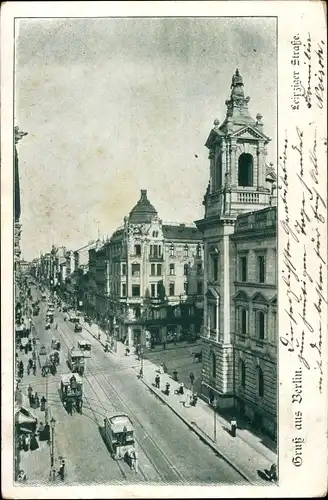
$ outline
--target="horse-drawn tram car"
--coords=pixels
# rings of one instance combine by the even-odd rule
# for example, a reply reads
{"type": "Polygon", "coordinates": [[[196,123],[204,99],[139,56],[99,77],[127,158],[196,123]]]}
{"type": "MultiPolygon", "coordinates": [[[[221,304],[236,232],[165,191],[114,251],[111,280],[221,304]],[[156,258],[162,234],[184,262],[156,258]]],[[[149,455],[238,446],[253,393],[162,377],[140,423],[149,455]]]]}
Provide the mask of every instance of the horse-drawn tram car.
{"type": "Polygon", "coordinates": [[[78,413],[82,413],[83,387],[83,381],[82,377],[77,374],[63,374],[61,376],[60,389],[61,399],[66,410],[71,414],[74,407],[78,413]]]}
{"type": "Polygon", "coordinates": [[[112,455],[115,460],[121,459],[128,455],[129,457],[132,452],[135,452],[135,431],[132,423],[127,414],[115,414],[111,416],[107,416],[104,420],[104,436],[112,455]]]}
{"type": "Polygon", "coordinates": [[[68,351],[68,360],[67,358],[68,365],[70,369],[73,373],[77,373],[82,376],[83,376],[85,367],[84,352],[79,349],[73,348],[72,349],[68,351]]]}

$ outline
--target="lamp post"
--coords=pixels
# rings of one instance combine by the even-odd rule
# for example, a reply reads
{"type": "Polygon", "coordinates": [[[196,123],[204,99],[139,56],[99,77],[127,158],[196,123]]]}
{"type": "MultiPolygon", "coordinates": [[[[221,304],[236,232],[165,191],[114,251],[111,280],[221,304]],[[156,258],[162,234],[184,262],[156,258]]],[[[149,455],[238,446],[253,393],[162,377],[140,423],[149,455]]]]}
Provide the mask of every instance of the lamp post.
{"type": "Polygon", "coordinates": [[[56,420],[52,417],[50,421],[51,429],[51,467],[55,466],[54,465],[54,432],[56,420]]]}
{"type": "Polygon", "coordinates": [[[216,419],[217,421],[216,416],[216,411],[217,401],[215,396],[214,398],[213,403],[213,407],[214,423],[214,442],[216,442],[216,419]]]}
{"type": "Polygon", "coordinates": [[[46,379],[45,383],[46,387],[45,386],[46,392],[46,398],[45,415],[45,423],[48,424],[48,382],[49,366],[47,362],[44,366],[44,370],[46,379]]]}

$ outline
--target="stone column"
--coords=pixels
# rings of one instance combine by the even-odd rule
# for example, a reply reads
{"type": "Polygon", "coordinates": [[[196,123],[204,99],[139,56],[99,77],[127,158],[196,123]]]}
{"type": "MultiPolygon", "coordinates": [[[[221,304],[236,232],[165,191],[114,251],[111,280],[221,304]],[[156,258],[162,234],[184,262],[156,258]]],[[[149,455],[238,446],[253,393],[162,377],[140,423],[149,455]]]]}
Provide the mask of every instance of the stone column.
{"type": "MultiPolygon", "coordinates": [[[[223,315],[224,313],[223,324],[223,343],[230,343],[231,339],[230,330],[230,247],[230,241],[229,234],[224,234],[223,239],[223,272],[224,276],[223,283],[223,294],[224,308],[223,315]]],[[[225,231],[228,228],[224,228],[225,231]]]]}
{"type": "Polygon", "coordinates": [[[231,158],[230,165],[230,171],[231,187],[232,189],[236,189],[238,183],[237,168],[237,157],[236,159],[237,145],[234,139],[231,142],[231,147],[230,160],[231,158]]]}
{"type": "Polygon", "coordinates": [[[216,304],[215,302],[216,312],[216,326],[215,324],[216,330],[216,342],[219,342],[220,338],[220,305],[219,300],[220,299],[216,298],[216,304]]]}

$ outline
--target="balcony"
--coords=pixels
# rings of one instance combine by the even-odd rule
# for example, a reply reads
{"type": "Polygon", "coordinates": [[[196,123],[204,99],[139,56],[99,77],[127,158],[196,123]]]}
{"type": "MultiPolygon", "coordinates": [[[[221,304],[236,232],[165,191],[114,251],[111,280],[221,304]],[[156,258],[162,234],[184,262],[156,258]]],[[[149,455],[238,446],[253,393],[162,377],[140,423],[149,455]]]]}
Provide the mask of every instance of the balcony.
{"type": "Polygon", "coordinates": [[[157,255],[157,256],[149,254],[149,261],[152,262],[163,262],[164,258],[163,259],[163,255],[157,255]]]}
{"type": "MultiPolygon", "coordinates": [[[[276,229],[277,223],[277,216],[276,207],[269,207],[269,208],[255,212],[239,215],[237,219],[236,226],[236,233],[246,231],[253,230],[276,229]]],[[[241,193],[244,194],[253,194],[251,193],[241,193]]]]}

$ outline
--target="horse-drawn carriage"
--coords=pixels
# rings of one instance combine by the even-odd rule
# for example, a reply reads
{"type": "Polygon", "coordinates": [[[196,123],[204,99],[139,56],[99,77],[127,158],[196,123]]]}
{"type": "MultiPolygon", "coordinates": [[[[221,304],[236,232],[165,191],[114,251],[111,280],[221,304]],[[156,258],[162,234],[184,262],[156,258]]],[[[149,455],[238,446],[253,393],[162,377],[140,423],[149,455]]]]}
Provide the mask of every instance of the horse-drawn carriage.
{"type": "Polygon", "coordinates": [[[52,338],[51,348],[58,351],[61,349],[61,345],[60,341],[56,338],[52,338]]]}
{"type": "Polygon", "coordinates": [[[68,357],[67,362],[70,369],[73,373],[77,373],[82,376],[84,373],[85,365],[84,354],[81,350],[74,348],[72,348],[68,353],[68,357]]]}
{"type": "Polygon", "coordinates": [[[91,343],[88,341],[83,340],[79,340],[77,344],[79,349],[83,352],[85,358],[86,357],[91,357],[91,343]]]}
{"type": "Polygon", "coordinates": [[[78,413],[82,413],[83,387],[83,381],[82,377],[77,374],[64,374],[61,376],[60,387],[60,391],[61,399],[66,410],[71,414],[74,407],[78,413]]]}

